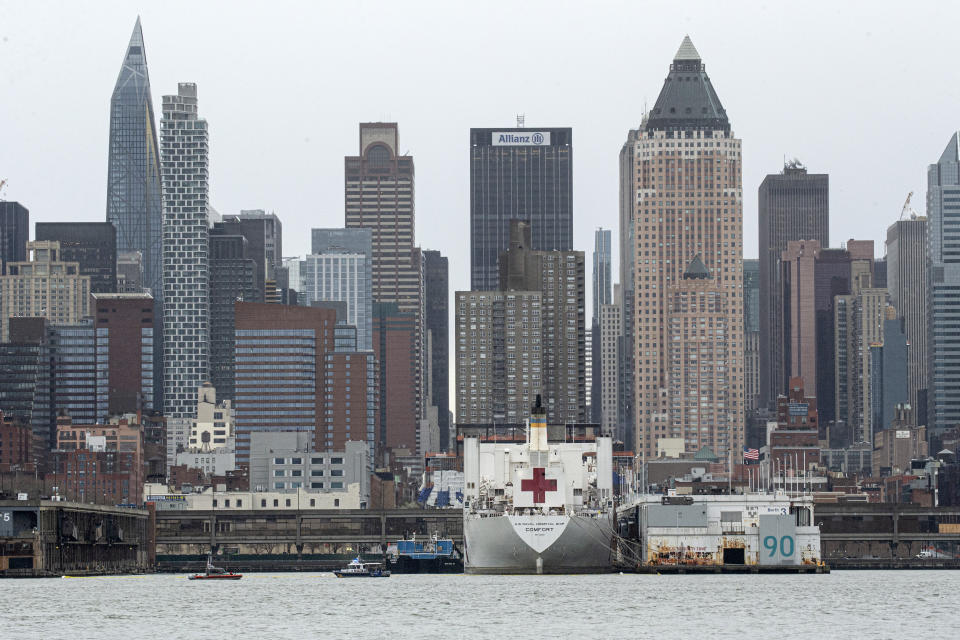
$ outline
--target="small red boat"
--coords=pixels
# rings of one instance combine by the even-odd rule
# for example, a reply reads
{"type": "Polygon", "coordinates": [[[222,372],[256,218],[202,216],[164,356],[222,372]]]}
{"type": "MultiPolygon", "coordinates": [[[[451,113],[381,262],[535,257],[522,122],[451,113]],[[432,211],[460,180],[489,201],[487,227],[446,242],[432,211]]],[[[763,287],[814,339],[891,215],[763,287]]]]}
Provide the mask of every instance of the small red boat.
{"type": "Polygon", "coordinates": [[[188,579],[193,580],[238,580],[242,578],[242,574],[232,573],[224,573],[222,574],[196,574],[188,576],[188,579]]]}
{"type": "Polygon", "coordinates": [[[199,573],[188,576],[188,580],[238,580],[242,578],[242,574],[236,573],[228,572],[221,568],[215,567],[212,562],[212,558],[208,556],[207,564],[205,573],[199,573]]]}

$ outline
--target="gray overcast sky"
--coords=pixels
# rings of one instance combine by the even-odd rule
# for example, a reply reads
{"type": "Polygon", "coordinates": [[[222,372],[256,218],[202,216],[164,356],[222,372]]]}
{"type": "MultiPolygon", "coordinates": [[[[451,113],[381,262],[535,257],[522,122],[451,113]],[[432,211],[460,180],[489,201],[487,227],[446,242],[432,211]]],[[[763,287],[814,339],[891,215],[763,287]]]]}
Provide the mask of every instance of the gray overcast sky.
{"type": "Polygon", "coordinates": [[[926,165],[937,160],[953,130],[960,128],[960,91],[956,63],[957,4],[912,2],[593,2],[329,2],[59,2],[0,0],[0,178],[10,179],[5,198],[24,203],[34,221],[105,219],[109,100],[136,17],[141,14],[156,117],[162,94],[175,93],[179,81],[198,82],[201,116],[209,120],[211,140],[211,203],[224,215],[255,207],[274,211],[283,219],[285,255],[304,254],[309,248],[309,228],[343,226],[343,156],[357,153],[359,121],[398,121],[401,147],[416,158],[417,243],[450,256],[451,290],[469,288],[468,129],[472,126],[509,126],[524,112],[528,126],[572,126],[574,130],[574,192],[575,248],[591,253],[595,226],[617,229],[617,157],[628,130],[639,125],[645,103],[652,107],[682,37],[690,33],[743,147],[745,255],[757,256],[757,189],[765,174],[780,171],[784,155],[798,157],[813,172],[828,172],[831,180],[831,239],[834,246],[851,237],[874,239],[880,256],[886,227],[897,218],[908,191],[915,190],[915,209],[923,214],[926,165]]]}

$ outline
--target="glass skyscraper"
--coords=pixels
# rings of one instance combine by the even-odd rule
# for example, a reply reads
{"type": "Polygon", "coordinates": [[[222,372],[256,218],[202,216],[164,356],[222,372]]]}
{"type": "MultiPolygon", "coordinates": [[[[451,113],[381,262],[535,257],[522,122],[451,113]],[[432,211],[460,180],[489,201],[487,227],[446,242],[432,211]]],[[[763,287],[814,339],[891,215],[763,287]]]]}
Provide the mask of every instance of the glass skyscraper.
{"type": "Polygon", "coordinates": [[[937,163],[929,165],[928,172],[927,202],[929,266],[929,354],[930,371],[928,392],[931,408],[928,418],[936,435],[960,422],[960,353],[960,344],[955,337],[960,326],[960,133],[955,131],[937,163]]]}
{"type": "Polygon", "coordinates": [[[117,252],[140,251],[143,257],[144,283],[158,302],[162,296],[162,214],[160,166],[156,123],[154,115],[148,73],[140,21],[138,17],[111,99],[107,202],[106,218],[117,229],[117,252]]]}
{"type": "Polygon", "coordinates": [[[532,246],[527,248],[538,251],[572,251],[572,128],[471,128],[470,134],[471,290],[497,290],[499,278],[498,258],[509,246],[511,219],[521,219],[530,224],[532,246]]]}

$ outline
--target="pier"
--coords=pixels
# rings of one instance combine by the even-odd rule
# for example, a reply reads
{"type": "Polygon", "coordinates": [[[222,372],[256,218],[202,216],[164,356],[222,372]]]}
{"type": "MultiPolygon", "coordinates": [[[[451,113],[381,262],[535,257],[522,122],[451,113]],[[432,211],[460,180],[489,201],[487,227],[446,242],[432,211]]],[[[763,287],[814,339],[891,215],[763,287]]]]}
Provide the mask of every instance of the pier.
{"type": "Polygon", "coordinates": [[[146,510],[49,500],[1,500],[0,505],[0,577],[45,577],[69,575],[81,576],[146,572],[154,569],[153,526],[150,512],[146,510]]]}
{"type": "Polygon", "coordinates": [[[242,571],[320,571],[338,568],[358,554],[369,560],[382,558],[387,544],[411,535],[426,538],[434,534],[453,539],[456,548],[463,549],[461,510],[396,509],[392,510],[294,510],[256,511],[216,509],[212,510],[161,510],[156,513],[157,570],[175,572],[193,570],[203,563],[210,552],[217,554],[217,564],[231,570],[242,571]]]}

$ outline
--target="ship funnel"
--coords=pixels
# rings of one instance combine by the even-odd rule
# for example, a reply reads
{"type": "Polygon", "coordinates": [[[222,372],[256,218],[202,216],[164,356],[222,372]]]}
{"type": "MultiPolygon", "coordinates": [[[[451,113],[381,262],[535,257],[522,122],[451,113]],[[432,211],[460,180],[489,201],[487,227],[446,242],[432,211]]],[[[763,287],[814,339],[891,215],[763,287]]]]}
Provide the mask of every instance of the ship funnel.
{"type": "Polygon", "coordinates": [[[542,405],[541,395],[536,395],[536,403],[531,412],[531,416],[529,421],[530,429],[530,451],[548,451],[546,412],[542,405]]]}

